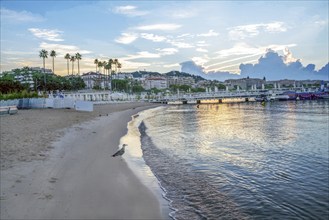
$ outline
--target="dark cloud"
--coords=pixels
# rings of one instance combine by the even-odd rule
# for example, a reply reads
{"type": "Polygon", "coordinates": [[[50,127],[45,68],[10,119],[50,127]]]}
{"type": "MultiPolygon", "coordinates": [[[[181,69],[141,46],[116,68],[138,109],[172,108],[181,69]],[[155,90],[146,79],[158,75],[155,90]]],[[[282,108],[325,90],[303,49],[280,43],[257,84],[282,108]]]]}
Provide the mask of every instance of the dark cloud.
{"type": "Polygon", "coordinates": [[[294,62],[285,63],[286,57],[280,55],[272,50],[268,50],[266,54],[260,58],[256,64],[240,64],[240,73],[242,77],[248,76],[258,78],[265,77],[270,80],[289,79],[296,79],[300,80],[307,79],[317,79],[328,80],[328,68],[320,71],[315,71],[315,64],[308,64],[305,68],[299,60],[293,61],[294,62]]]}
{"type": "MultiPolygon", "coordinates": [[[[208,72],[206,75],[204,68],[201,66],[197,65],[192,61],[188,61],[181,63],[181,71],[201,76],[207,79],[216,79],[222,81],[226,79],[241,78],[248,76],[252,78],[261,78],[266,77],[267,80],[293,79],[300,80],[310,79],[325,80],[329,80],[329,63],[317,71],[315,69],[315,64],[309,64],[304,67],[300,61],[295,59],[291,62],[286,63],[287,57],[279,55],[278,53],[274,51],[269,49],[264,55],[259,58],[257,63],[253,64],[240,64],[240,75],[233,74],[228,72],[208,72]]],[[[290,56],[292,54],[289,52],[290,56]]]]}
{"type": "Polygon", "coordinates": [[[219,72],[221,71],[215,72],[211,72],[205,73],[205,71],[203,67],[199,65],[192,61],[186,61],[181,63],[180,62],[181,68],[181,72],[184,72],[189,73],[195,75],[197,75],[209,80],[216,80],[223,81],[227,79],[239,78],[239,75],[230,73],[228,72],[219,72]]]}

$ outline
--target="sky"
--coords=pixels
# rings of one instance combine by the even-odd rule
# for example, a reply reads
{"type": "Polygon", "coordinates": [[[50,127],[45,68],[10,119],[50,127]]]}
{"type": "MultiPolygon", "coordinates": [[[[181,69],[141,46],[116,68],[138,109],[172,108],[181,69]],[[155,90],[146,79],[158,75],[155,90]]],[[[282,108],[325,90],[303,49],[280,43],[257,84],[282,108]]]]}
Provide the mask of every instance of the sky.
{"type": "MultiPolygon", "coordinates": [[[[218,78],[247,76],[265,76],[270,79],[296,77],[328,79],[328,1],[179,1],[34,1],[1,0],[1,72],[26,66],[42,66],[42,60],[39,56],[39,51],[43,49],[48,51],[55,50],[57,54],[55,61],[55,74],[67,75],[67,64],[64,58],[66,53],[73,55],[78,52],[83,56],[80,62],[80,73],[95,71],[94,60],[108,61],[110,59],[118,59],[122,66],[121,72],[131,72],[139,70],[154,71],[164,73],[172,70],[185,71],[195,74],[218,78]],[[277,68],[279,64],[278,71],[269,71],[277,68]]],[[[52,58],[46,59],[46,68],[52,68],[52,58]]],[[[75,63],[75,74],[77,69],[75,63]]]]}

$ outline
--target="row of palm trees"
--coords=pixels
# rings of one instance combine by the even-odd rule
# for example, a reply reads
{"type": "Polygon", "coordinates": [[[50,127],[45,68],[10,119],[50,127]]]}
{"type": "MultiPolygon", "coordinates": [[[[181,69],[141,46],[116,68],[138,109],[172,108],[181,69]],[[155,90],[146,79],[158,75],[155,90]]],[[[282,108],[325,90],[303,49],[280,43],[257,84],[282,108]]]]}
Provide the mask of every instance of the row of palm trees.
{"type": "MultiPolygon", "coordinates": [[[[108,81],[112,74],[117,74],[119,69],[119,73],[122,66],[122,64],[117,60],[119,59],[110,59],[107,61],[101,61],[95,58],[94,63],[95,65],[96,63],[96,74],[99,70],[99,73],[102,67],[103,69],[103,73],[108,81]]],[[[82,58],[81,54],[77,53],[74,55],[70,55],[68,52],[64,57],[67,61],[67,74],[70,75],[69,68],[69,62],[72,62],[72,68],[71,75],[74,75],[74,62],[77,61],[78,67],[78,75],[80,75],[80,67],[79,62],[82,58]]],[[[43,59],[44,80],[44,84],[46,85],[45,66],[45,59],[48,58],[48,51],[44,49],[42,49],[39,53],[39,57],[43,59]]],[[[56,51],[55,50],[51,50],[49,55],[52,57],[52,62],[53,72],[54,74],[55,70],[54,60],[57,55],[56,51]]]]}
{"type": "MultiPolygon", "coordinates": [[[[109,59],[108,62],[104,61],[99,61],[98,59],[94,59],[94,64],[96,64],[96,74],[97,72],[97,67],[99,71],[103,66],[103,73],[105,74],[107,70],[108,75],[113,74],[111,73],[116,73],[121,70],[122,64],[117,60],[119,59],[109,59]]],[[[79,60],[83,59],[82,58],[82,55],[78,53],[74,55],[70,55],[68,52],[63,58],[67,60],[67,64],[68,76],[69,74],[69,62],[72,62],[72,70],[71,74],[74,75],[74,62],[77,61],[78,63],[78,73],[80,76],[80,71],[79,60]]],[[[39,57],[44,59],[43,60],[43,67],[45,73],[45,59],[48,58],[48,51],[44,49],[42,49],[39,53],[39,57]]],[[[57,55],[56,51],[55,50],[51,50],[50,55],[52,57],[52,61],[53,73],[55,72],[54,67],[54,59],[57,55]]]]}
{"type": "Polygon", "coordinates": [[[118,60],[119,59],[109,59],[108,62],[104,61],[101,61],[95,58],[94,63],[96,66],[96,74],[97,72],[97,67],[99,71],[103,66],[103,72],[105,75],[107,71],[108,76],[109,75],[113,73],[116,73],[121,69],[122,65],[118,60]],[[113,68],[114,66],[114,70],[113,68]]]}
{"type": "Polygon", "coordinates": [[[78,75],[80,75],[80,71],[79,60],[83,59],[82,58],[82,55],[78,53],[74,54],[76,55],[71,55],[68,53],[64,56],[64,60],[65,59],[67,60],[67,64],[68,76],[69,74],[69,61],[73,62],[72,63],[72,75],[74,75],[74,62],[77,61],[78,63],[78,75]]]}
{"type": "MultiPolygon", "coordinates": [[[[71,55],[67,53],[64,57],[64,59],[67,59],[67,64],[68,74],[69,76],[69,61],[73,62],[72,63],[72,76],[74,73],[74,63],[77,59],[78,63],[78,74],[80,74],[80,70],[79,61],[80,60],[82,59],[82,55],[78,53],[74,54],[76,55],[71,55]]],[[[48,58],[48,51],[44,49],[42,49],[39,53],[39,57],[43,59],[43,68],[45,74],[45,59],[48,58]]],[[[52,68],[54,74],[55,72],[54,58],[58,55],[57,54],[55,50],[51,50],[49,55],[52,57],[52,68]]]]}

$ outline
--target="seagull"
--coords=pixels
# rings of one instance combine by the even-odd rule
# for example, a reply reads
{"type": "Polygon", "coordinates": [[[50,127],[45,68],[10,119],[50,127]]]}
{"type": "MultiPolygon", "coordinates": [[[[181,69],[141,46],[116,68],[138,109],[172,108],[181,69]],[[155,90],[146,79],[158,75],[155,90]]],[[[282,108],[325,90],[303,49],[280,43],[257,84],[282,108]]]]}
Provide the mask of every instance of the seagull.
{"type": "Polygon", "coordinates": [[[112,157],[121,156],[124,154],[125,150],[125,146],[127,146],[127,144],[123,144],[122,148],[116,152],[116,153],[112,155],[112,157]]]}

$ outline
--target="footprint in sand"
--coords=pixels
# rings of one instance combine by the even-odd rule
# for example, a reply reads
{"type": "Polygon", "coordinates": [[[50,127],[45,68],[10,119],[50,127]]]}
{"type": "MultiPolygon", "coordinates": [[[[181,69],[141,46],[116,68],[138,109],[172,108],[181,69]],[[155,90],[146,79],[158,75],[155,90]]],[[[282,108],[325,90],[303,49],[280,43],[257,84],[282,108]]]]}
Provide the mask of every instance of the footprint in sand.
{"type": "Polygon", "coordinates": [[[38,198],[38,199],[42,199],[43,200],[45,199],[49,200],[53,198],[53,195],[51,194],[43,194],[43,196],[38,198]]]}
{"type": "Polygon", "coordinates": [[[53,177],[51,177],[49,181],[51,183],[55,183],[57,180],[57,178],[53,177]]]}

